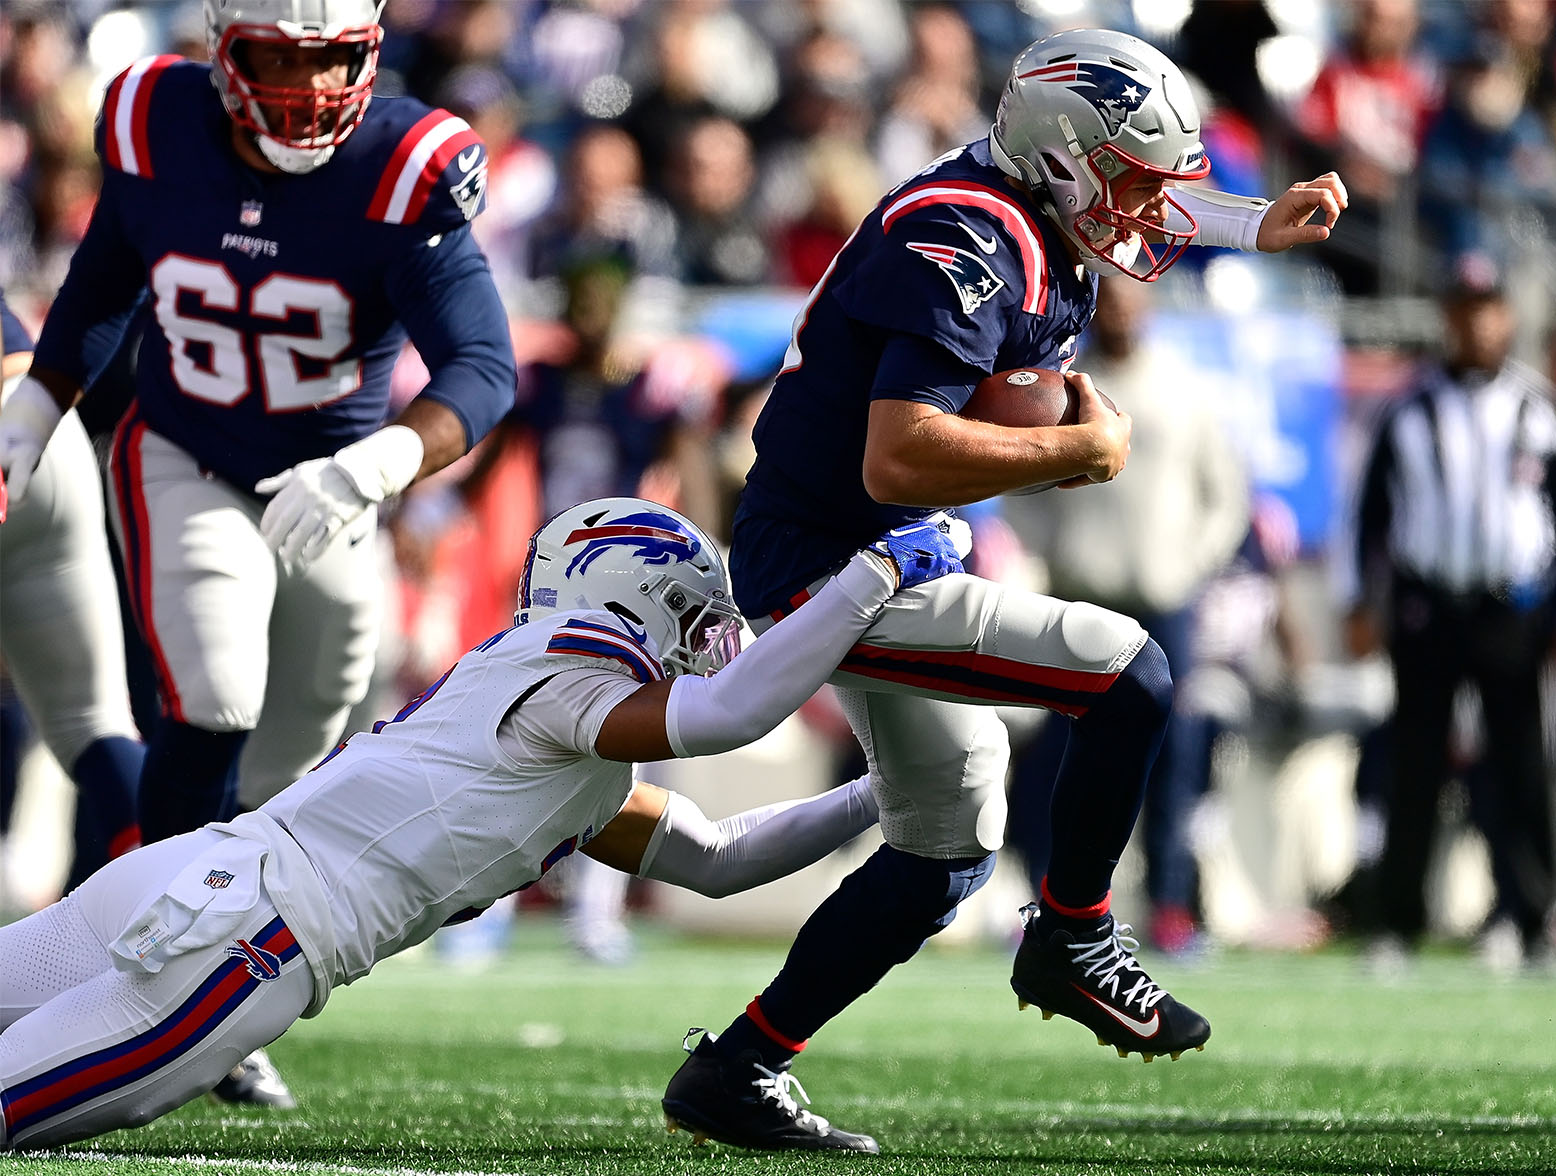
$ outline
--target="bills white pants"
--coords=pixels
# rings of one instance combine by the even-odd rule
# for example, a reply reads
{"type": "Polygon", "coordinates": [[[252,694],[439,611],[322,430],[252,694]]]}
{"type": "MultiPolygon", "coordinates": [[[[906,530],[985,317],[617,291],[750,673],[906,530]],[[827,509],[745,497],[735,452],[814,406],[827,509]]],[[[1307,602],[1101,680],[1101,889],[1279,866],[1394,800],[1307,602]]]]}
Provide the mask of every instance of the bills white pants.
{"type": "Polygon", "coordinates": [[[204,829],[138,849],[113,861],[62,901],[0,930],[0,1149],[49,1147],[150,1121],[209,1090],[247,1054],[279,1037],[310,1004],[314,980],[290,931],[256,877],[263,846],[204,829]],[[109,949],[116,941],[135,943],[139,922],[153,903],[189,871],[192,863],[212,881],[213,901],[184,933],[184,941],[215,941],[168,954],[155,973],[116,957],[109,949]],[[213,888],[229,886],[238,901],[226,902],[213,888]]]}

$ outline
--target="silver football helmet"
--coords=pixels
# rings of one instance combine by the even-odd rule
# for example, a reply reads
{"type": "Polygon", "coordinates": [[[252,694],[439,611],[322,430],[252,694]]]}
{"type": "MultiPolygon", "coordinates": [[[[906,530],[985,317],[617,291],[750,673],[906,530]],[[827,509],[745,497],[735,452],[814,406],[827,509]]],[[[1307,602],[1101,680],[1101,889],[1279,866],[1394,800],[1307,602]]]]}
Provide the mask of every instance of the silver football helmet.
{"type": "Polygon", "coordinates": [[[232,119],[255,136],[256,145],[268,161],[289,174],[305,174],[326,163],[363,118],[371,95],[383,34],[380,18],[384,0],[204,0],[207,41],[213,68],[211,77],[232,119]],[[268,44],[313,49],[344,47],[349,52],[345,85],[327,89],[266,84],[257,79],[249,58],[268,44]]]}
{"type": "Polygon", "coordinates": [[[632,632],[651,643],[668,676],[710,674],[722,668],[739,650],[740,616],[733,603],[728,574],[720,553],[706,534],[678,512],[644,499],[622,497],[591,500],[563,511],[543,525],[532,537],[518,594],[518,621],[578,609],[612,611],[632,632]]]}
{"type": "Polygon", "coordinates": [[[1155,179],[1179,181],[1203,178],[1211,168],[1200,138],[1200,119],[1185,77],[1163,53],[1133,36],[1109,30],[1077,29],[1058,33],[1029,45],[1015,60],[988,139],[994,161],[1007,174],[1028,185],[1078,248],[1084,266],[1096,272],[1120,271],[1151,282],[1172,265],[1199,230],[1196,220],[1168,193],[1167,202],[1183,218],[1176,230],[1121,209],[1120,198],[1132,185],[1155,179]],[[1161,240],[1146,242],[1146,231],[1161,240]]]}

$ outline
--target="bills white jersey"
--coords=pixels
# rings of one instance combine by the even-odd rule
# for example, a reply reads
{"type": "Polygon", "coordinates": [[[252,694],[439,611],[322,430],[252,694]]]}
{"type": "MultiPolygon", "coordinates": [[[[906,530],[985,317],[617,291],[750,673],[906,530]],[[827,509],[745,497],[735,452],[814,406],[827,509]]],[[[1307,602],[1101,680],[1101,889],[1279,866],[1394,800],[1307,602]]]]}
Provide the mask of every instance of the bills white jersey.
{"type": "Polygon", "coordinates": [[[571,612],[526,623],[501,632],[466,654],[451,670],[393,719],[353,736],[317,768],[261,807],[307,852],[324,887],[334,933],[331,983],[351,983],[380,960],[428,937],[451,918],[535,882],[553,865],[592,838],[621,809],[632,788],[632,765],[596,758],[593,745],[606,714],[641,685],[666,677],[655,652],[611,613],[571,612]]]}

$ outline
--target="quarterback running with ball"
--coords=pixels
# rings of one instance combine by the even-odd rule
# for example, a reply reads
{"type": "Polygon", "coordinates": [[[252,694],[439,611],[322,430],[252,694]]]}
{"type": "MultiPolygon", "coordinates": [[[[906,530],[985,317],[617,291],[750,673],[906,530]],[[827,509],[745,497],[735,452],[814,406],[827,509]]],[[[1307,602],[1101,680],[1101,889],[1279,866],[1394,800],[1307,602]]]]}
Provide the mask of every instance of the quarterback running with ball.
{"type": "MultiPolygon", "coordinates": [[[[1293,186],[1273,203],[1178,186],[1210,171],[1188,82],[1170,59],[1135,37],[1083,28],[1037,41],[1017,56],[989,136],[951,151],[887,194],[842,248],[803,306],[785,363],[754,430],[756,454],[734,525],[731,567],[737,602],[755,625],[812,607],[806,596],[864,540],[891,526],[1022,487],[1055,482],[1077,487],[1118,477],[1129,452],[1130,417],[1107,409],[1084,374],[1068,377],[1081,405],[1076,426],[1011,429],[958,415],[983,377],[1012,367],[1067,369],[1094,308],[1098,273],[1122,272],[1145,282],[1161,276],[1190,242],[1271,251],[1325,238],[1347,198],[1337,175],[1293,186]]],[[[1133,955],[1135,942],[1110,911],[1111,878],[1133,828],[1171,706],[1171,678],[1163,652],[1136,621],[1089,604],[1064,602],[963,575],[891,604],[832,678],[868,761],[886,843],[809,917],[778,976],[722,1034],[705,1036],[671,1081],[662,1103],[671,1123],[743,1147],[877,1150],[870,1137],[835,1129],[794,1101],[789,1067],[810,1036],[953,920],[957,905],[987,880],[1003,837],[1008,740],[994,705],[1045,707],[1066,717],[1071,733],[1052,799],[1053,850],[1046,881],[1031,907],[1010,983],[1021,1001],[1077,1020],[1122,1053],[1175,1056],[1208,1040],[1210,1024],[1151,979],[1133,955]]]]}

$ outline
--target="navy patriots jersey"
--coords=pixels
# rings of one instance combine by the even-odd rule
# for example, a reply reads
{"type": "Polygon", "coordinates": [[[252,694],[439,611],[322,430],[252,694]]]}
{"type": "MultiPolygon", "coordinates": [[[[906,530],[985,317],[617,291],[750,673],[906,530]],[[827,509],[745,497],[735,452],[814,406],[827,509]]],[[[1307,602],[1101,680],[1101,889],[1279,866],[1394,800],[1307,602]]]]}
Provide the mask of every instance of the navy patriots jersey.
{"type": "Polygon", "coordinates": [[[932,509],[877,504],[863,487],[863,458],[870,401],[878,397],[922,401],[949,413],[961,410],[981,375],[1016,367],[1067,368],[1074,360],[1076,339],[1094,312],[1097,278],[1075,273],[1058,227],[1006,183],[983,142],[955,149],[887,194],[845,244],[802,308],[786,361],[753,431],[757,455],[737,512],[731,568],[736,599],[745,614],[757,617],[784,606],[798,590],[832,571],[887,529],[932,513],[932,509]],[[953,383],[878,383],[878,367],[889,340],[911,335],[943,358],[942,369],[961,374],[953,383]]]}
{"type": "Polygon", "coordinates": [[[203,467],[244,489],[305,459],[327,456],[382,425],[389,407],[389,373],[408,334],[433,376],[424,392],[459,415],[472,445],[512,406],[515,372],[505,313],[467,223],[484,204],[485,146],[462,119],[407,98],[373,98],[360,125],[324,166],[306,175],[265,174],[243,163],[231,144],[231,124],[204,65],[160,56],[139,61],[109,85],[96,131],[105,180],[91,224],[40,335],[37,362],[85,382],[81,341],[91,327],[131,308],[145,288],[153,303],[136,370],[137,417],[195,457],[203,467]]]}
{"type": "Polygon", "coordinates": [[[3,291],[0,291],[0,354],[8,355],[33,351],[34,344],[30,333],[11,310],[6,302],[3,291]]]}

